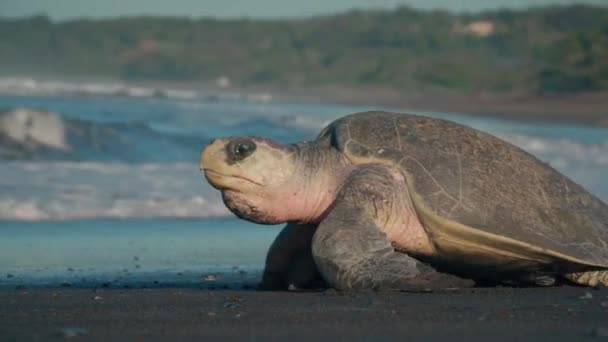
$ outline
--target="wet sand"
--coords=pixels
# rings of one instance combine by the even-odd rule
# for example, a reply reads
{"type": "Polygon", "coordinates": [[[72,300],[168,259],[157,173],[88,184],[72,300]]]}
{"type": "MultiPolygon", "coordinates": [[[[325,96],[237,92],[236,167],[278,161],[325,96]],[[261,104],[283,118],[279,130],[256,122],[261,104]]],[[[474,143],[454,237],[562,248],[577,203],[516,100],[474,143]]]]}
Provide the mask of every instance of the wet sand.
{"type": "Polygon", "coordinates": [[[10,341],[79,339],[100,341],[121,340],[141,341],[162,340],[236,340],[259,341],[275,340],[308,341],[364,340],[369,341],[398,340],[496,340],[569,341],[592,340],[608,337],[608,289],[598,290],[574,287],[552,288],[483,288],[427,293],[370,293],[344,294],[333,291],[300,293],[243,291],[215,291],[179,288],[156,289],[38,289],[0,290],[0,341],[10,341]]]}

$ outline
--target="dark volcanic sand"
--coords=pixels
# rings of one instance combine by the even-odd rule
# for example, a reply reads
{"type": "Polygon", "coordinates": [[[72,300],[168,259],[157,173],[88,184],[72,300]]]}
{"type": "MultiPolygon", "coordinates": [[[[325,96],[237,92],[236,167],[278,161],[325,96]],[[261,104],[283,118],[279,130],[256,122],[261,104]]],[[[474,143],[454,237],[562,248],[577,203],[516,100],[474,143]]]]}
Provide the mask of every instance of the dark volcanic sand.
{"type": "Polygon", "coordinates": [[[341,340],[462,340],[493,340],[572,341],[602,339],[608,338],[608,290],[568,287],[519,289],[511,288],[485,288],[428,293],[377,293],[341,294],[334,291],[301,293],[241,291],[214,291],[176,288],[168,289],[44,289],[0,290],[0,341],[83,339],[104,341],[117,340],[145,341],[156,340],[239,340],[255,341],[278,340],[298,341],[341,340]]]}

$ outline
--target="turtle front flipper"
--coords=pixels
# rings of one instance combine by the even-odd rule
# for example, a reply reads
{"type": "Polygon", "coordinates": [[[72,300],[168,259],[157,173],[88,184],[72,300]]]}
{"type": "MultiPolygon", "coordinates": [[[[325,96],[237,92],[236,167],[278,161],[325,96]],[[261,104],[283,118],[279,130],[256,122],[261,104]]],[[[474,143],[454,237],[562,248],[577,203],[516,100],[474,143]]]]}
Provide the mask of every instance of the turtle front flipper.
{"type": "Polygon", "coordinates": [[[438,272],[434,269],[405,253],[396,251],[384,232],[391,219],[389,214],[408,215],[395,209],[396,201],[403,198],[403,185],[387,167],[376,165],[367,165],[360,167],[349,176],[329,213],[319,226],[313,238],[312,251],[315,262],[325,281],[331,286],[340,290],[392,290],[419,291],[423,290],[474,286],[473,281],[438,272]]]}

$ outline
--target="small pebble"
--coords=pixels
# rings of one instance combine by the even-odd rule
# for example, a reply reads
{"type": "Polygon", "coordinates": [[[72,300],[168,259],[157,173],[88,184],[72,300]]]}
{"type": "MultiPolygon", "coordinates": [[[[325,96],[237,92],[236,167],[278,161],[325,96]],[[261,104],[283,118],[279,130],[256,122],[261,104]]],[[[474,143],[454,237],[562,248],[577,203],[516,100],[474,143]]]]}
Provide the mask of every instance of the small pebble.
{"type": "Polygon", "coordinates": [[[578,298],[583,299],[592,299],[593,297],[593,295],[589,292],[585,292],[585,294],[578,298]]]}
{"type": "Polygon", "coordinates": [[[214,312],[208,312],[208,316],[213,316],[211,317],[216,316],[216,313],[214,312]]]}
{"type": "Polygon", "coordinates": [[[14,278],[14,275],[10,273],[7,273],[6,276],[6,278],[11,279],[9,278],[14,278]]]}
{"type": "Polygon", "coordinates": [[[227,301],[238,302],[239,302],[243,301],[243,297],[242,297],[239,295],[228,295],[223,298],[227,301]]]}
{"type": "Polygon", "coordinates": [[[593,329],[591,334],[592,336],[603,337],[608,337],[608,327],[597,327],[593,329]]]}
{"type": "Polygon", "coordinates": [[[600,303],[600,306],[605,307],[603,308],[608,308],[608,301],[604,301],[600,303]]]}
{"type": "Polygon", "coordinates": [[[210,274],[203,277],[204,282],[205,281],[216,281],[217,279],[216,275],[210,274]]]}
{"type": "Polygon", "coordinates": [[[59,331],[59,335],[69,338],[81,336],[86,335],[88,334],[88,330],[83,328],[69,327],[68,328],[64,328],[59,331]]]}
{"type": "Polygon", "coordinates": [[[223,308],[235,309],[240,307],[240,304],[232,302],[225,302],[223,306],[225,307],[223,308]]]}
{"type": "Polygon", "coordinates": [[[93,300],[99,300],[104,299],[100,296],[95,296],[94,295],[93,300]]]}

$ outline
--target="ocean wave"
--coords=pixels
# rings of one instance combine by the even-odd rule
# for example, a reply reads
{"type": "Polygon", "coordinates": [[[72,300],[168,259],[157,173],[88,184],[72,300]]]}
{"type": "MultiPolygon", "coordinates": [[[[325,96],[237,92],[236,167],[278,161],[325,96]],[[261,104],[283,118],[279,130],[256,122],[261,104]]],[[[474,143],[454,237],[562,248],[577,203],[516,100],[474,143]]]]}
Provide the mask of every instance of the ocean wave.
{"type": "Polygon", "coordinates": [[[128,122],[102,122],[73,118],[67,118],[52,112],[23,108],[0,113],[0,159],[11,160],[112,160],[136,162],[171,161],[187,160],[196,158],[201,148],[208,139],[203,135],[186,136],[175,133],[161,132],[150,128],[150,124],[138,121],[128,122]]]}
{"type": "MultiPolygon", "coordinates": [[[[85,162],[51,161],[11,161],[0,164],[0,220],[58,220],[92,218],[202,218],[232,216],[224,206],[219,192],[209,186],[200,172],[198,164],[194,162],[164,163],[85,162]]],[[[587,145],[567,140],[558,140],[518,135],[503,135],[504,138],[532,153],[604,200],[608,201],[608,183],[604,177],[608,172],[608,143],[587,145]]]]}
{"type": "Polygon", "coordinates": [[[51,96],[62,95],[85,96],[115,96],[137,98],[166,98],[178,100],[188,100],[201,99],[209,101],[222,101],[239,100],[257,103],[267,103],[273,101],[273,95],[269,93],[244,93],[232,92],[224,90],[220,91],[206,90],[208,91],[200,91],[189,89],[144,86],[136,85],[132,85],[120,82],[82,82],[48,81],[37,80],[32,78],[10,77],[0,77],[0,94],[51,96]]]}
{"type": "MultiPolygon", "coordinates": [[[[59,220],[89,218],[172,217],[204,218],[231,215],[223,204],[219,193],[208,185],[199,171],[198,160],[201,149],[210,137],[250,135],[258,135],[285,142],[314,138],[322,128],[336,118],[361,109],[339,106],[274,103],[183,101],[152,99],[134,101],[115,98],[5,97],[2,106],[13,107],[17,104],[27,107],[6,112],[0,115],[0,220],[59,220]],[[45,108],[49,110],[36,110],[32,108],[45,108]]],[[[603,199],[608,201],[608,131],[585,127],[537,126],[521,123],[513,124],[479,117],[457,117],[459,122],[488,131],[534,154],[603,199]]]]}
{"type": "Polygon", "coordinates": [[[519,134],[499,133],[498,136],[550,163],[553,166],[560,169],[566,169],[573,166],[581,167],[586,165],[595,168],[608,168],[608,141],[600,143],[585,144],[569,139],[555,139],[529,136],[519,134]]]}
{"type": "Polygon", "coordinates": [[[0,114],[0,137],[4,140],[11,141],[15,144],[25,145],[29,145],[33,148],[37,146],[41,146],[61,150],[65,150],[69,149],[66,139],[65,127],[62,119],[55,113],[18,108],[14,110],[0,114]]]}
{"type": "Polygon", "coordinates": [[[6,162],[0,166],[0,220],[57,220],[95,218],[140,218],[155,217],[192,218],[221,217],[231,215],[222,203],[220,195],[205,182],[197,163],[151,163],[139,164],[84,162],[6,162]]]}

